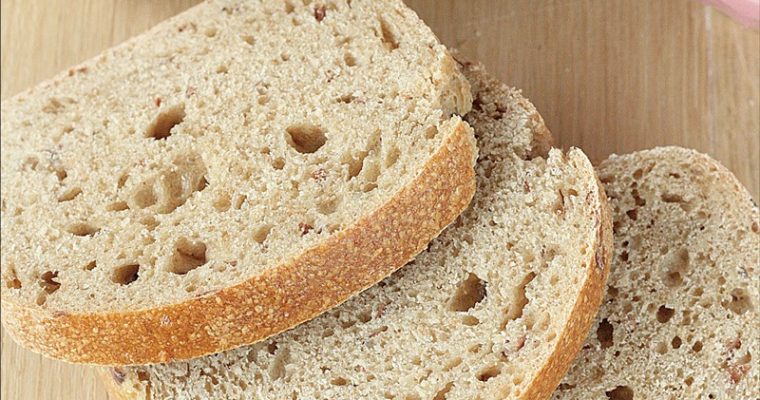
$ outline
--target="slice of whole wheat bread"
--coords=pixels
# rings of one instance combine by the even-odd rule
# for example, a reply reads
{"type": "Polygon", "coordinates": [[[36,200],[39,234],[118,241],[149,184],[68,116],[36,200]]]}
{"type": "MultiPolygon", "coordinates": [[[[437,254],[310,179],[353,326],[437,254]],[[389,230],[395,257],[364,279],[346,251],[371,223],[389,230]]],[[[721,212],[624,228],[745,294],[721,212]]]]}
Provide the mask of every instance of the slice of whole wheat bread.
{"type": "Polygon", "coordinates": [[[665,147],[610,158],[598,167],[599,174],[606,187],[614,217],[615,251],[606,296],[597,321],[575,363],[552,398],[559,399],[756,399],[760,397],[760,370],[757,360],[760,355],[759,325],[758,266],[760,262],[759,212],[747,191],[729,171],[712,158],[694,151],[675,147],[665,147]]]}
{"type": "Polygon", "coordinates": [[[141,367],[101,369],[114,399],[223,399],[228,398],[316,400],[321,399],[531,399],[549,396],[570,364],[592,322],[601,298],[611,250],[611,225],[603,191],[591,165],[580,150],[546,152],[550,138],[537,111],[520,93],[487,77],[479,65],[464,64],[476,98],[472,112],[465,117],[476,131],[480,153],[477,169],[478,190],[470,208],[411,264],[375,286],[314,320],[258,344],[185,362],[141,367]]]}
{"type": "Polygon", "coordinates": [[[101,55],[9,100],[2,102],[2,319],[8,332],[22,345],[51,357],[73,362],[105,364],[150,363],[186,359],[253,343],[309,319],[384,278],[411,259],[463,211],[473,196],[476,149],[471,129],[458,117],[470,110],[471,91],[452,58],[422,21],[399,0],[260,1],[214,0],[202,4],[101,55]]]}

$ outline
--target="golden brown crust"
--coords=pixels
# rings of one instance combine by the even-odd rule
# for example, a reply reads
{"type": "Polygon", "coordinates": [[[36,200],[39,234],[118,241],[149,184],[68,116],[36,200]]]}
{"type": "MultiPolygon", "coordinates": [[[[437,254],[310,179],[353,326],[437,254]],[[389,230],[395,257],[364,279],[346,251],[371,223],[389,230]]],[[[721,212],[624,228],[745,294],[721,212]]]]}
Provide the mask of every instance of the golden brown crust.
{"type": "Polygon", "coordinates": [[[598,227],[595,246],[590,253],[585,283],[570,314],[571,319],[558,339],[558,343],[548,361],[536,375],[537,379],[533,380],[528,388],[520,398],[524,400],[547,399],[554,391],[566,373],[581,347],[595,319],[603,298],[605,285],[608,277],[612,254],[612,218],[603,186],[597,177],[599,208],[597,218],[598,227]]]}
{"type": "Polygon", "coordinates": [[[434,154],[414,181],[381,207],[320,245],[306,251],[298,257],[240,284],[181,303],[153,309],[94,315],[44,312],[3,301],[3,323],[12,337],[27,348],[54,358],[71,362],[114,365],[148,364],[188,359],[253,343],[293,327],[341,303],[351,296],[383,279],[417,254],[467,207],[475,192],[474,156],[476,150],[471,130],[464,122],[458,122],[438,153],[434,154]]]}

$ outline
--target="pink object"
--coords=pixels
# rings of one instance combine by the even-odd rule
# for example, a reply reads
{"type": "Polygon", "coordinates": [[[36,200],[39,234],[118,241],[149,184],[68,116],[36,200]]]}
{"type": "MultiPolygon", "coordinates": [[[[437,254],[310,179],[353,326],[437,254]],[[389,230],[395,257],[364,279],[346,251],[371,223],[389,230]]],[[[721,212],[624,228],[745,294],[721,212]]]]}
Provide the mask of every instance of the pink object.
{"type": "Polygon", "coordinates": [[[715,6],[717,8],[726,13],[741,23],[749,27],[756,29],[760,28],[760,0],[702,0],[703,3],[715,6]]]}

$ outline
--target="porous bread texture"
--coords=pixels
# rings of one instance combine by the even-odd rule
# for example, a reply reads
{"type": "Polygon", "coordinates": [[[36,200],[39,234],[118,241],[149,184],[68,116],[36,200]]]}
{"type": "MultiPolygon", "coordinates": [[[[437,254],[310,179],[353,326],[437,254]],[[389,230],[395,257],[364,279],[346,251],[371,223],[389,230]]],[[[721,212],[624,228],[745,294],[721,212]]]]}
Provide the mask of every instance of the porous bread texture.
{"type": "Polygon", "coordinates": [[[161,362],[194,357],[251,343],[311,318],[389,275],[420,251],[469,204],[474,188],[475,142],[469,127],[457,116],[471,109],[470,87],[447,51],[416,15],[398,0],[262,1],[208,1],[51,80],[2,103],[2,317],[7,330],[19,343],[48,356],[74,362],[121,364],[161,362]]]}
{"type": "Polygon", "coordinates": [[[446,400],[462,399],[531,399],[549,396],[573,358],[593,320],[601,297],[610,254],[611,226],[603,192],[589,161],[577,148],[565,154],[555,149],[540,155],[550,139],[541,119],[531,104],[517,92],[487,77],[479,65],[465,64],[478,104],[466,118],[475,129],[480,151],[477,192],[470,208],[413,262],[385,280],[316,319],[258,344],[185,362],[139,367],[104,369],[100,370],[114,398],[137,399],[219,399],[223,398],[329,400],[350,399],[446,400]]]}
{"type": "Polygon", "coordinates": [[[748,192],[728,170],[711,158],[692,150],[674,147],[665,147],[610,158],[598,167],[599,174],[606,187],[614,217],[615,251],[605,299],[597,321],[574,365],[554,395],[553,399],[611,399],[616,400],[653,399],[756,399],[760,394],[758,315],[758,264],[760,260],[760,240],[758,210],[748,192]]]}

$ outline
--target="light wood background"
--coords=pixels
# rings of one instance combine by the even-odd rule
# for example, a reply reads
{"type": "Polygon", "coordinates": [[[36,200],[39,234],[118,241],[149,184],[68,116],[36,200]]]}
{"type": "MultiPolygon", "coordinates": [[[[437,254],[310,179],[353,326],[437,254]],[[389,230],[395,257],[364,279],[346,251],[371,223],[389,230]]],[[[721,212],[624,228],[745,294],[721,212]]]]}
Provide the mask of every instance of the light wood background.
{"type": "MultiPolygon", "coordinates": [[[[664,144],[678,144],[709,153],[731,169],[758,200],[760,192],[760,34],[743,27],[714,10],[690,0],[408,0],[446,45],[459,47],[465,55],[482,60],[496,76],[521,89],[538,107],[561,146],[580,146],[597,162],[611,153],[622,153],[664,144]]],[[[2,0],[1,79],[2,98],[8,97],[145,29],[195,4],[198,0],[2,0]]],[[[2,399],[106,399],[105,391],[89,368],[50,361],[22,349],[2,334],[2,399]]]]}

